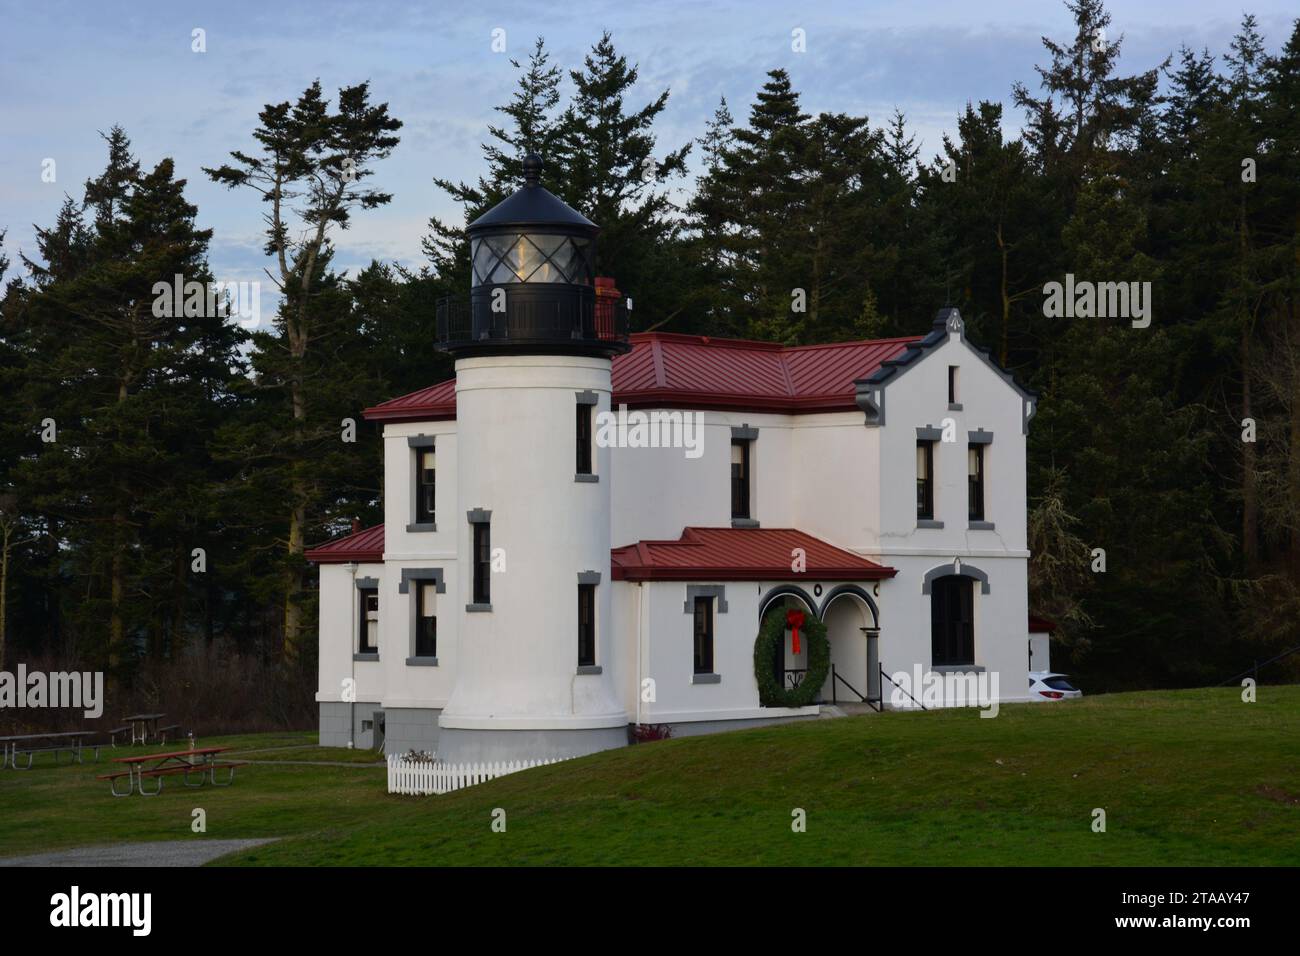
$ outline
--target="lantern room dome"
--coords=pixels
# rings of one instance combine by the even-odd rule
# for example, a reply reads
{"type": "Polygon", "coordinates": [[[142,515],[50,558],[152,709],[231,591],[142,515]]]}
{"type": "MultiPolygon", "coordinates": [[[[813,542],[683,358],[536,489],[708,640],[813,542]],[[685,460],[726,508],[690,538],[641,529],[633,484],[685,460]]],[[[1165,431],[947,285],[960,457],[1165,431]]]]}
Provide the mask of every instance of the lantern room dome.
{"type": "Polygon", "coordinates": [[[569,206],[540,184],[543,160],[537,153],[531,153],[524,159],[524,186],[467,225],[467,232],[472,236],[479,232],[504,227],[554,227],[594,237],[600,231],[598,226],[569,206]]]}

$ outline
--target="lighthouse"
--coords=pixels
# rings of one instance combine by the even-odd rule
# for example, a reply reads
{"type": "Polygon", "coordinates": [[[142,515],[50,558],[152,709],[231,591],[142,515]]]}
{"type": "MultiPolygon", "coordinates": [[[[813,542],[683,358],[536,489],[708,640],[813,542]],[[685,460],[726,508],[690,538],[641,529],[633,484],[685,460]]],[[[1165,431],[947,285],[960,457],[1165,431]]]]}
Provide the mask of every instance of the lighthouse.
{"type": "Polygon", "coordinates": [[[541,186],[542,159],[533,153],[525,159],[523,187],[468,225],[473,281],[468,299],[445,299],[438,305],[438,345],[455,357],[458,452],[456,464],[463,513],[457,515],[459,669],[451,695],[439,718],[439,757],[448,763],[566,757],[626,745],[628,716],[614,685],[610,566],[610,450],[595,444],[597,415],[610,409],[612,356],[629,350],[626,310],[611,281],[595,277],[595,248],[600,228],[541,186]]]}

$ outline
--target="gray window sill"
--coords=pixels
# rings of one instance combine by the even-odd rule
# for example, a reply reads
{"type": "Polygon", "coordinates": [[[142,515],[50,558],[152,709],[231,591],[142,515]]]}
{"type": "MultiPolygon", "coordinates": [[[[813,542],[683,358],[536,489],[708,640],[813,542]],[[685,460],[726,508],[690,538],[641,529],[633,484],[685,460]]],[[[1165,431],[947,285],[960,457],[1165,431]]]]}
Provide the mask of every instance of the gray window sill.
{"type": "Polygon", "coordinates": [[[943,521],[941,521],[930,519],[917,519],[916,527],[919,529],[942,529],[944,525],[943,521]]]}
{"type": "Polygon", "coordinates": [[[598,665],[579,665],[576,670],[576,675],[597,675],[603,673],[602,666],[598,665]]]}
{"type": "Polygon", "coordinates": [[[406,666],[438,666],[438,658],[435,656],[413,656],[406,659],[406,666]]]}
{"type": "Polygon", "coordinates": [[[354,652],[353,661],[376,662],[380,660],[379,653],[377,652],[354,652]]]}
{"type": "Polygon", "coordinates": [[[489,612],[493,609],[491,603],[483,604],[479,604],[471,603],[466,605],[465,610],[470,613],[481,612],[489,612]]]}
{"type": "Polygon", "coordinates": [[[986,521],[981,521],[971,520],[968,524],[969,530],[986,530],[990,531],[995,530],[995,523],[986,521]]]}
{"type": "Polygon", "coordinates": [[[731,520],[731,526],[734,528],[759,528],[760,524],[757,520],[749,518],[733,518],[731,520]]]}
{"type": "Polygon", "coordinates": [[[981,665],[969,664],[956,664],[954,665],[932,665],[930,670],[935,673],[944,674],[955,673],[953,674],[966,673],[980,673],[985,671],[985,667],[981,665]]]}
{"type": "Polygon", "coordinates": [[[959,411],[963,410],[963,405],[960,403],[950,403],[947,408],[952,411],[959,411]]]}
{"type": "Polygon", "coordinates": [[[715,684],[720,683],[721,679],[720,674],[714,673],[697,673],[692,676],[692,684],[715,684]]]}
{"type": "Polygon", "coordinates": [[[410,533],[436,532],[436,524],[432,522],[413,522],[406,525],[406,531],[410,533]]]}
{"type": "Polygon", "coordinates": [[[578,483],[599,483],[599,476],[594,474],[575,474],[574,481],[578,483]]]}

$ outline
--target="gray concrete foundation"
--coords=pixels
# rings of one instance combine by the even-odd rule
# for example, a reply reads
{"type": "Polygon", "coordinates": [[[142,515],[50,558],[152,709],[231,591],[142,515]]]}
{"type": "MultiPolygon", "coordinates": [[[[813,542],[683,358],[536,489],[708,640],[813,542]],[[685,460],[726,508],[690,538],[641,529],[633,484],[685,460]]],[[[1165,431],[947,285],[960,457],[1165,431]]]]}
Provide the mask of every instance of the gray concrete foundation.
{"type": "Polygon", "coordinates": [[[386,733],[384,750],[386,754],[403,754],[411,751],[435,753],[439,750],[440,733],[438,723],[440,709],[426,708],[385,708],[386,733]]]}
{"type": "Polygon", "coordinates": [[[439,731],[438,759],[453,763],[463,763],[539,759],[559,759],[584,755],[627,745],[628,737],[626,725],[610,728],[562,730],[558,729],[536,730],[472,730],[444,727],[439,731]]]}
{"type": "Polygon", "coordinates": [[[818,715],[746,719],[742,720],[695,721],[670,723],[673,737],[683,737],[736,731],[758,727],[780,725],[801,721],[819,719],[818,715]]]}
{"type": "Polygon", "coordinates": [[[359,702],[354,704],[339,702],[319,702],[320,714],[319,733],[321,746],[346,747],[352,739],[356,749],[374,749],[373,723],[375,711],[383,710],[377,702],[359,702]],[[349,733],[349,722],[353,725],[349,733]]]}

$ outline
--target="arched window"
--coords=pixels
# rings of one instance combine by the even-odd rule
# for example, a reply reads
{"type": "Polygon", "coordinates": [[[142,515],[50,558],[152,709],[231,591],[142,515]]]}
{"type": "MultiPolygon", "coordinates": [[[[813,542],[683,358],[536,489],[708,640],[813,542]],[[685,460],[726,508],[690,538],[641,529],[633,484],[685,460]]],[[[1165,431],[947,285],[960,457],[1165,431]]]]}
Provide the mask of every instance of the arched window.
{"type": "Polygon", "coordinates": [[[931,583],[932,641],[932,666],[945,665],[974,665],[973,599],[975,579],[962,575],[949,575],[934,579],[931,583]]]}

